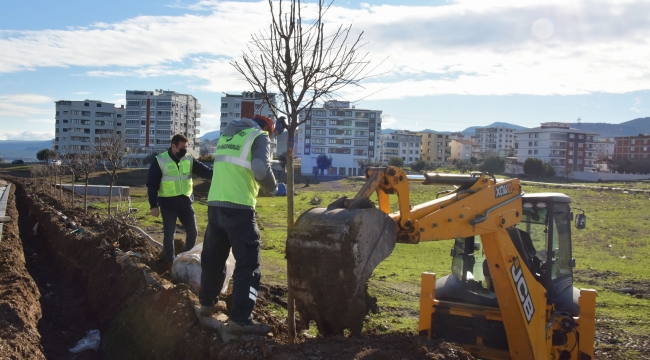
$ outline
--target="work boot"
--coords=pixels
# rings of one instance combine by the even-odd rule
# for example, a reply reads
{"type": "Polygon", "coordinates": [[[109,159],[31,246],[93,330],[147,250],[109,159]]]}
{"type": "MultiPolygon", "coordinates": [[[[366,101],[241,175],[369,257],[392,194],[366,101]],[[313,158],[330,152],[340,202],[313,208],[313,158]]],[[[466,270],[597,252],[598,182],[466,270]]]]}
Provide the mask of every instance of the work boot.
{"type": "Polygon", "coordinates": [[[228,334],[238,336],[236,335],[252,334],[261,335],[265,335],[272,331],[272,327],[264,323],[260,323],[250,320],[250,323],[238,323],[231,320],[227,326],[227,330],[228,334]]]}

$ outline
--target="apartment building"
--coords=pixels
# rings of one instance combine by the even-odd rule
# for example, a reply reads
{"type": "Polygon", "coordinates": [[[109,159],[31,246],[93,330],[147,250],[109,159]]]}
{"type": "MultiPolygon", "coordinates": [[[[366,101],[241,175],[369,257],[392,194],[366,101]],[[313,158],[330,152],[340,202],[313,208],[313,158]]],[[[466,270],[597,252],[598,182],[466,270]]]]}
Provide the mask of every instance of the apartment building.
{"type": "Polygon", "coordinates": [[[603,159],[613,159],[614,154],[615,150],[615,146],[616,142],[615,142],[614,138],[597,138],[594,143],[594,160],[603,159]]]}
{"type": "Polygon", "coordinates": [[[125,135],[125,141],[128,145],[137,147],[136,157],[144,157],[148,154],[165,152],[170,146],[172,137],[176,134],[184,134],[188,139],[188,153],[195,157],[199,157],[200,143],[198,138],[200,122],[200,112],[201,106],[196,98],[188,94],[181,94],[174,91],[157,89],[153,91],[126,90],[126,105],[124,129],[125,135]]]}
{"type": "Polygon", "coordinates": [[[514,133],[517,137],[517,161],[523,163],[528,158],[538,158],[545,162],[552,164],[557,169],[559,174],[563,173],[565,168],[570,168],[574,171],[590,171],[594,169],[595,139],[599,134],[591,133],[578,129],[570,128],[570,123],[552,122],[546,122],[535,128],[515,131],[514,133]]]}
{"type": "Polygon", "coordinates": [[[496,155],[505,156],[515,148],[516,139],[515,128],[504,127],[498,126],[500,127],[488,127],[475,129],[475,134],[476,142],[479,146],[479,151],[482,153],[492,153],[496,155]]]}
{"type": "Polygon", "coordinates": [[[301,158],[301,170],[303,174],[314,174],[317,170],[317,157],[324,154],[332,159],[332,166],[326,173],[332,175],[345,175],[350,176],[363,175],[359,162],[374,161],[378,153],[378,140],[381,133],[381,110],[357,109],[347,101],[339,101],[333,100],[325,103],[322,108],[313,108],[310,113],[301,114],[301,118],[306,119],[303,127],[297,134],[295,154],[301,158]]]}
{"type": "Polygon", "coordinates": [[[480,145],[471,141],[467,140],[457,139],[452,139],[450,144],[451,152],[450,160],[469,160],[473,157],[478,158],[481,153],[480,149],[480,145]]]}
{"type": "Polygon", "coordinates": [[[423,140],[423,136],[418,133],[405,130],[400,130],[387,134],[380,135],[380,147],[379,160],[386,164],[387,164],[390,158],[397,157],[401,158],[406,166],[418,161],[422,155],[421,152],[423,140]]]}
{"type": "MultiPolygon", "coordinates": [[[[221,98],[220,134],[231,121],[246,118],[250,119],[256,115],[264,115],[274,120],[275,119],[270,109],[269,105],[265,102],[262,94],[257,92],[244,92],[240,95],[236,94],[227,94],[221,98]]],[[[271,154],[278,155],[286,151],[286,140],[282,151],[278,152],[276,138],[271,138],[271,154]]],[[[271,101],[275,102],[276,94],[270,94],[271,101]]]]}
{"type": "Polygon", "coordinates": [[[69,100],[55,101],[55,137],[51,147],[62,155],[67,154],[93,152],[101,137],[107,137],[123,131],[125,123],[125,110],[124,106],[116,108],[114,103],[110,103],[94,100],[73,101],[69,100]]]}
{"type": "Polygon", "coordinates": [[[421,143],[420,156],[428,165],[437,166],[450,162],[451,148],[450,144],[452,135],[433,132],[416,132],[416,135],[421,135],[421,143]]]}
{"type": "Polygon", "coordinates": [[[637,136],[615,137],[614,160],[633,160],[631,161],[650,158],[650,134],[640,134],[637,136]]]}

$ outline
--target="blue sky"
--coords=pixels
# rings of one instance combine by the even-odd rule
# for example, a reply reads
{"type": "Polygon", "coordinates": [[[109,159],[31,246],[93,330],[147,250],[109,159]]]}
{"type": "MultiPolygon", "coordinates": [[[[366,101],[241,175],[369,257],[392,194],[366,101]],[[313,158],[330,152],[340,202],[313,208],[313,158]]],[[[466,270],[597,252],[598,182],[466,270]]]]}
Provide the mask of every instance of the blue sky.
{"type": "MultiPolygon", "coordinates": [[[[383,1],[337,1],[328,14],[326,27],[352,23],[354,31],[364,31],[365,49],[375,64],[387,58],[380,69],[391,71],[364,83],[364,89],[343,89],[338,98],[349,100],[363,99],[356,106],[383,110],[384,128],[453,130],[500,121],[533,127],[544,121],[573,121],[618,123],[649,115],[650,87],[650,2],[630,0],[591,0],[581,1],[547,0],[512,1],[508,0],[408,1],[387,0],[383,1]]],[[[123,104],[126,90],[168,89],[196,96],[202,104],[201,133],[218,129],[220,98],[224,92],[233,93],[249,90],[228,62],[239,58],[251,34],[268,24],[268,6],[266,1],[168,0],[113,1],[23,0],[3,8],[0,19],[0,139],[52,139],[54,131],[54,101],[93,99],[123,104]]]]}

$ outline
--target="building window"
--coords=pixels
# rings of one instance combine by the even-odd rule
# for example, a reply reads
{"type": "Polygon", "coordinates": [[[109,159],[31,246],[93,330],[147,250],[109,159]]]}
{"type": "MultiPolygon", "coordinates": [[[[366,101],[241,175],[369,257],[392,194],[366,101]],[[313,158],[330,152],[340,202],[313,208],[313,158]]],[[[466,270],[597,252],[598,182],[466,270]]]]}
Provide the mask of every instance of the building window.
{"type": "Polygon", "coordinates": [[[226,112],[222,112],[221,115],[221,117],[227,117],[228,114],[226,112]]]}
{"type": "Polygon", "coordinates": [[[221,103],[221,108],[224,109],[228,108],[228,103],[221,103]]]}
{"type": "Polygon", "coordinates": [[[102,106],[101,103],[97,103],[96,106],[97,107],[101,107],[102,106]]]}
{"type": "Polygon", "coordinates": [[[573,139],[574,137],[575,139],[575,134],[569,134],[569,138],[573,139]]]}
{"type": "Polygon", "coordinates": [[[84,106],[88,107],[89,105],[89,103],[84,103],[84,106]]]}
{"type": "Polygon", "coordinates": [[[531,155],[532,155],[532,150],[528,150],[528,154],[531,155]]]}

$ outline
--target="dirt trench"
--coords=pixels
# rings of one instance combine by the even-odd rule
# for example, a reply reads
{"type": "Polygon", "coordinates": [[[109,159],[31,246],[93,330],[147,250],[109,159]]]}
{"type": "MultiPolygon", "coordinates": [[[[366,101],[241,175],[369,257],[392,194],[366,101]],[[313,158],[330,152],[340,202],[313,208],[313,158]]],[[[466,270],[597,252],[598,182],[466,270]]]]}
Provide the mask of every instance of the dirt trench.
{"type": "Polygon", "coordinates": [[[68,211],[46,192],[38,191],[29,180],[10,178],[14,184],[16,208],[10,208],[10,216],[18,220],[6,225],[0,249],[0,359],[274,359],[472,359],[471,355],[452,344],[431,341],[408,333],[385,335],[366,334],[355,338],[340,337],[310,339],[300,336],[296,345],[288,345],[286,319],[275,317],[267,305],[286,306],[286,288],[262,286],[254,313],[255,319],[271,324],[274,336],[256,338],[246,343],[223,343],[216,332],[199,325],[193,309],[198,299],[185,284],[173,284],[160,265],[160,251],[120,221],[85,215],[80,210],[68,211]],[[77,355],[67,351],[91,329],[101,330],[101,345],[97,352],[90,350],[77,355]],[[139,254],[119,261],[117,256],[126,250],[139,254]]]}

